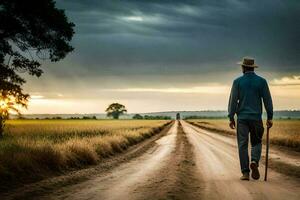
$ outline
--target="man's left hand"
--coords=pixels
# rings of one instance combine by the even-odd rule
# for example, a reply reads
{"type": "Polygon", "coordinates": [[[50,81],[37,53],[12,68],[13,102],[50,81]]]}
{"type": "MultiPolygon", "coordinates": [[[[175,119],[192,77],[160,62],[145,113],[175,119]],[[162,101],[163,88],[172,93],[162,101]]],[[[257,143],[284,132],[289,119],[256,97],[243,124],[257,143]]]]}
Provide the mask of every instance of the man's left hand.
{"type": "Polygon", "coordinates": [[[234,120],[232,120],[231,122],[230,120],[229,126],[231,129],[235,129],[236,125],[234,120]]]}

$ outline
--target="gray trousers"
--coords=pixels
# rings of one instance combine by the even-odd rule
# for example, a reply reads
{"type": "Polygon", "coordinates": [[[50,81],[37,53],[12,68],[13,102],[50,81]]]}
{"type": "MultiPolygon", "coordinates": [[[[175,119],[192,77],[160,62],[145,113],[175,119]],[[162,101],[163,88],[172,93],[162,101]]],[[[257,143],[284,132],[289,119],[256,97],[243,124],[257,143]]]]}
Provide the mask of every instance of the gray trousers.
{"type": "Polygon", "coordinates": [[[249,172],[250,172],[249,165],[248,145],[249,141],[249,135],[250,133],[251,151],[251,161],[254,161],[258,164],[261,157],[262,145],[262,138],[264,131],[262,120],[246,120],[238,119],[237,124],[237,137],[239,154],[241,171],[242,173],[249,172]]]}

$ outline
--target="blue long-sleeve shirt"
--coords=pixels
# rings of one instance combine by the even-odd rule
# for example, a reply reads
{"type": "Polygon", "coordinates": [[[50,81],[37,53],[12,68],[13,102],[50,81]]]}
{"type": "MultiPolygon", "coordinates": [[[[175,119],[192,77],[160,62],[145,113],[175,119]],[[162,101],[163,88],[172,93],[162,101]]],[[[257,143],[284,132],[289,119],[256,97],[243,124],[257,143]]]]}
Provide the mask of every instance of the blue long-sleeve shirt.
{"type": "Polygon", "coordinates": [[[267,115],[268,120],[273,118],[273,105],[271,96],[267,82],[265,79],[257,75],[253,72],[246,72],[244,75],[234,80],[230,96],[228,108],[228,116],[230,120],[234,120],[234,115],[237,114],[239,120],[240,119],[261,120],[262,116],[262,101],[263,101],[267,115]]]}

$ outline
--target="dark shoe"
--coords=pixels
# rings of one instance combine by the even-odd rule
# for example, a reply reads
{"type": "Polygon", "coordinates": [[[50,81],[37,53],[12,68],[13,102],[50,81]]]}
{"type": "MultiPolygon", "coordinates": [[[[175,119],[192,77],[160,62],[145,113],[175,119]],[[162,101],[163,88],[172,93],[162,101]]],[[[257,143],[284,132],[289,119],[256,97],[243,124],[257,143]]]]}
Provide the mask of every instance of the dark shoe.
{"type": "Polygon", "coordinates": [[[254,161],[252,161],[250,165],[250,167],[252,171],[251,175],[253,179],[258,180],[260,178],[260,174],[258,168],[258,164],[254,161]]]}
{"type": "Polygon", "coordinates": [[[245,180],[249,181],[250,180],[249,175],[249,174],[250,173],[247,172],[243,173],[243,174],[240,178],[240,180],[245,180]]]}

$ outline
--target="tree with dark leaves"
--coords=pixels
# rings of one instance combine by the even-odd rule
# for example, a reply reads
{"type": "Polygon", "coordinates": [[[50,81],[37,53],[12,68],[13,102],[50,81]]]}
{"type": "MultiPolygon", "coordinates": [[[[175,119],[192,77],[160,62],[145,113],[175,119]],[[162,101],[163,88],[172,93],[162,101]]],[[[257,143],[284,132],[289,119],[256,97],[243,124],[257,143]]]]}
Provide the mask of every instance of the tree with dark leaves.
{"type": "MultiPolygon", "coordinates": [[[[57,8],[53,0],[0,0],[0,88],[0,102],[1,106],[0,121],[0,136],[2,136],[5,119],[8,117],[9,110],[14,104],[13,108],[22,107],[26,108],[30,95],[23,92],[22,86],[27,81],[19,75],[23,72],[33,76],[39,77],[43,72],[39,61],[48,59],[52,62],[56,62],[64,58],[73,48],[70,43],[74,33],[74,24],[69,22],[63,10],[57,8]]],[[[12,109],[18,111],[19,109],[12,109]]]]}
{"type": "Polygon", "coordinates": [[[133,119],[138,119],[139,120],[143,119],[143,116],[139,114],[135,114],[132,118],[133,119]]]}
{"type": "Polygon", "coordinates": [[[109,117],[113,117],[113,119],[119,119],[119,116],[127,112],[127,110],[125,106],[121,104],[117,103],[112,103],[112,105],[111,103],[107,109],[106,108],[107,116],[109,117]]]}

